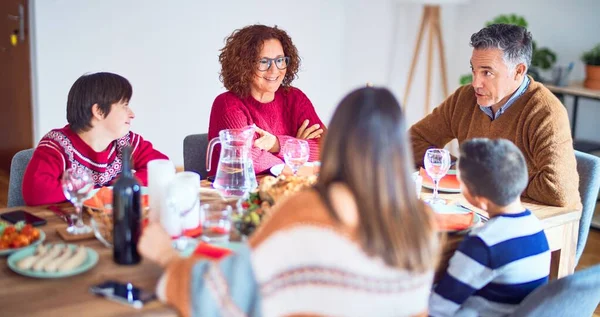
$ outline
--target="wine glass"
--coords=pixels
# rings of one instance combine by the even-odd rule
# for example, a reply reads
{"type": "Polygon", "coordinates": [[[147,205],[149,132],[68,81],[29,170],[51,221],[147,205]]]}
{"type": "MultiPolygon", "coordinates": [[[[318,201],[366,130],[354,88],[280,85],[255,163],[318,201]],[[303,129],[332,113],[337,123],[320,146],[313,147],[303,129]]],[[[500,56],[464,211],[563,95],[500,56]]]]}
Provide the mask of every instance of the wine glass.
{"type": "Polygon", "coordinates": [[[439,183],[440,179],[444,177],[447,173],[449,169],[451,164],[450,159],[450,155],[448,151],[444,149],[428,149],[425,154],[424,159],[425,170],[430,177],[434,183],[434,189],[432,197],[425,200],[425,202],[432,204],[444,204],[447,202],[443,199],[438,197],[438,191],[439,183]]]}
{"type": "Polygon", "coordinates": [[[91,196],[91,192],[94,187],[94,182],[91,175],[85,169],[79,169],[71,168],[64,171],[61,181],[62,187],[65,197],[76,207],[76,215],[74,215],[77,219],[67,228],[67,232],[74,235],[92,233],[92,228],[83,223],[82,210],[83,202],[91,196]]]}
{"type": "Polygon", "coordinates": [[[285,162],[292,170],[294,175],[296,175],[300,167],[304,165],[308,161],[309,157],[309,146],[307,141],[298,139],[290,139],[285,142],[283,149],[283,154],[285,162]]]}

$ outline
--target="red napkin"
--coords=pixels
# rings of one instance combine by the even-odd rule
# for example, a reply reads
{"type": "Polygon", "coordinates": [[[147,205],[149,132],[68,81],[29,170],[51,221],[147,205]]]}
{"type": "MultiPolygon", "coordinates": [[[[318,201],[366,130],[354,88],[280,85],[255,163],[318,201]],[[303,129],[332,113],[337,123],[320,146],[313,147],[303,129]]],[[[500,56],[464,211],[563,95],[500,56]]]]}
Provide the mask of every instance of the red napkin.
{"type": "Polygon", "coordinates": [[[233,252],[229,249],[220,247],[203,242],[200,242],[197,247],[194,251],[193,255],[207,257],[213,259],[219,259],[225,257],[233,252]]]}
{"type": "Polygon", "coordinates": [[[473,212],[456,214],[448,214],[436,213],[434,212],[435,217],[438,228],[438,230],[443,231],[458,231],[463,230],[468,228],[472,225],[474,214],[473,216],[473,212]]]}
{"type": "MultiPolygon", "coordinates": [[[[439,184],[439,188],[454,189],[459,190],[460,188],[460,184],[456,175],[457,174],[447,174],[441,179],[440,180],[439,184]]],[[[423,184],[428,186],[429,187],[433,187],[434,185],[432,180],[430,176],[429,176],[424,168],[420,168],[420,174],[423,178],[423,184]]]]}
{"type": "Polygon", "coordinates": [[[201,225],[196,228],[192,229],[188,229],[183,231],[183,236],[190,237],[194,238],[200,236],[202,233],[202,225],[201,225]]]}

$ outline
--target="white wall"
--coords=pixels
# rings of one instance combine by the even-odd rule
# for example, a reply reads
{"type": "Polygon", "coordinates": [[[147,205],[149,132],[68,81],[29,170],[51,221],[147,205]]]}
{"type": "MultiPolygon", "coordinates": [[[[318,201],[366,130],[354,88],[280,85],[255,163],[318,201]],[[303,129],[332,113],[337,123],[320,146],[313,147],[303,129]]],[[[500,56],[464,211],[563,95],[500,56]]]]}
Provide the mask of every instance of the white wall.
{"type": "Polygon", "coordinates": [[[177,165],[183,164],[182,151],[183,138],[189,134],[207,132],[211,104],[215,97],[225,90],[218,78],[220,67],[218,60],[219,49],[223,47],[224,40],[233,30],[253,23],[276,24],[289,32],[303,59],[299,78],[295,84],[307,94],[324,120],[328,120],[334,104],[342,97],[340,53],[343,17],[336,13],[341,6],[340,1],[326,1],[310,0],[299,2],[271,1],[185,1],[136,1],[106,0],[102,1],[44,0],[34,2],[34,30],[36,37],[34,62],[36,66],[35,86],[37,90],[36,107],[36,142],[49,130],[66,124],[66,101],[69,88],[78,77],[86,72],[109,71],[121,74],[132,82],[134,92],[130,104],[136,113],[132,129],[152,141],[155,147],[169,155],[177,165]]]}
{"type": "MultiPolygon", "coordinates": [[[[470,72],[469,61],[472,49],[469,45],[470,36],[482,28],[486,22],[500,14],[516,14],[524,16],[529,23],[529,29],[539,45],[548,47],[558,54],[557,65],[566,65],[575,61],[575,67],[571,75],[571,80],[582,81],[584,77],[584,67],[579,58],[582,52],[600,42],[600,20],[596,17],[600,9],[600,0],[501,0],[471,0],[468,4],[442,5],[442,24],[448,74],[449,92],[457,89],[459,76],[470,72]]],[[[347,19],[345,26],[344,51],[344,69],[347,73],[343,77],[343,88],[349,88],[366,81],[389,85],[400,99],[404,94],[410,64],[421,18],[422,6],[409,1],[397,0],[387,0],[371,1],[352,0],[344,2],[347,19]]],[[[413,123],[422,117],[425,100],[426,35],[423,40],[415,75],[406,108],[409,123],[413,123]]],[[[600,136],[595,119],[600,117],[600,102],[580,99],[576,137],[600,142],[600,136]]],[[[433,86],[431,90],[430,108],[435,107],[444,99],[441,88],[437,58],[434,54],[433,86]]],[[[571,101],[569,97],[566,102],[569,112],[571,101]]]]}
{"type": "MultiPolygon", "coordinates": [[[[223,45],[223,39],[235,29],[252,23],[277,24],[290,33],[303,58],[300,78],[294,83],[310,97],[323,121],[328,121],[336,105],[345,93],[368,82],[389,86],[401,101],[420,20],[421,6],[396,0],[350,0],[318,1],[267,0],[255,1],[233,0],[218,4],[206,1],[181,0],[177,1],[107,0],[82,1],[70,0],[38,0],[33,2],[34,54],[36,101],[36,142],[46,131],[66,124],[65,107],[68,90],[77,77],[86,72],[111,71],[123,75],[132,82],[134,89],[131,104],[137,115],[132,127],[174,160],[177,165],[182,164],[182,139],[189,134],[207,131],[210,107],[215,96],[224,90],[218,79],[218,51],[223,45]]],[[[480,29],[486,21],[501,13],[517,13],[526,17],[535,40],[557,52],[560,65],[576,61],[572,79],[583,79],[583,66],[579,59],[580,53],[599,42],[600,19],[596,19],[600,8],[599,0],[472,0],[470,4],[442,5],[442,22],[450,92],[457,88],[460,74],[468,73],[471,50],[468,44],[470,35],[480,29]]],[[[424,45],[410,95],[406,106],[408,122],[413,123],[423,116],[425,81],[425,49],[424,45]]],[[[600,117],[600,103],[581,101],[576,136],[600,141],[594,119],[600,117]]],[[[430,98],[433,107],[443,100],[438,75],[430,98]]]]}
{"type": "MultiPolygon", "coordinates": [[[[582,52],[588,50],[600,42],[600,20],[597,15],[600,11],[600,0],[532,0],[528,1],[518,0],[504,0],[500,1],[486,0],[475,0],[469,5],[460,6],[455,16],[459,17],[456,26],[457,36],[464,39],[453,57],[459,66],[464,64],[463,68],[450,69],[451,78],[458,78],[459,74],[468,72],[468,61],[471,51],[468,45],[468,40],[471,34],[478,30],[486,22],[501,13],[514,13],[524,16],[529,24],[528,28],[538,45],[547,47],[556,52],[558,56],[557,65],[567,66],[570,62],[575,62],[575,66],[571,76],[571,80],[582,81],[585,76],[583,63],[579,60],[582,52]]],[[[580,98],[577,122],[576,137],[600,142],[600,136],[596,118],[600,118],[600,101],[584,100],[580,98]]],[[[570,97],[566,102],[568,111],[571,111],[571,102],[570,97]]]]}

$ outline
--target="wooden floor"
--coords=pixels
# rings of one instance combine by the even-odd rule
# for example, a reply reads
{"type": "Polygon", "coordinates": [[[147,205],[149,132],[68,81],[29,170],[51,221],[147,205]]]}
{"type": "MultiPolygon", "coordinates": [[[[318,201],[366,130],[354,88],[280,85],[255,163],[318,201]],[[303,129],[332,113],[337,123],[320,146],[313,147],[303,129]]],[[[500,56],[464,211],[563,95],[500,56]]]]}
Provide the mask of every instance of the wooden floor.
{"type": "MultiPolygon", "coordinates": [[[[576,269],[577,270],[583,269],[587,267],[592,266],[596,264],[600,264],[600,230],[590,229],[588,240],[584,252],[576,269]]],[[[8,185],[8,174],[0,169],[0,208],[6,207],[7,203],[8,185]]],[[[600,317],[600,304],[595,312],[594,317],[600,317]]],[[[600,202],[596,207],[596,214],[600,214],[600,202]]]]}

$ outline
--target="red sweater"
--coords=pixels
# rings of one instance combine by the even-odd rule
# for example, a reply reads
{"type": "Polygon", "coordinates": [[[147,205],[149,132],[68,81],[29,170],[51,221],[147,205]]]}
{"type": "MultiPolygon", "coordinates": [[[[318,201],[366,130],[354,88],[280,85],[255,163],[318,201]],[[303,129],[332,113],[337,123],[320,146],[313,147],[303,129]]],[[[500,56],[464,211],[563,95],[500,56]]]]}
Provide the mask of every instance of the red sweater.
{"type": "MultiPolygon", "coordinates": [[[[220,130],[224,129],[239,128],[254,124],[274,135],[278,138],[281,148],[287,140],[295,137],[304,120],[309,119],[309,126],[319,123],[322,129],[326,128],[316,113],[312,104],[303,92],[291,86],[287,91],[281,88],[276,92],[273,102],[261,103],[250,96],[242,100],[231,92],[225,92],[216,97],[211,110],[208,135],[209,139],[217,137],[220,130]]],[[[279,153],[272,153],[254,147],[251,153],[256,174],[264,172],[273,166],[283,162],[283,155],[279,153]]],[[[309,161],[319,161],[319,139],[307,140],[310,148],[310,154],[309,161]]],[[[213,154],[210,175],[215,175],[219,156],[218,147],[213,154]]],[[[259,137],[256,133],[255,139],[259,137]]]]}
{"type": "Polygon", "coordinates": [[[23,197],[27,205],[39,205],[57,203],[66,200],[61,184],[62,173],[68,168],[73,167],[86,169],[92,176],[96,187],[109,186],[121,172],[122,158],[122,150],[124,146],[130,144],[133,150],[132,155],[136,178],[145,186],[147,185],[147,162],[156,159],[168,159],[166,155],[154,149],[151,143],[145,140],[139,135],[132,132],[114,141],[103,152],[96,152],[89,146],[75,133],[68,126],[53,130],[46,134],[39,143],[28,166],[24,175],[22,189],[23,197]]]}

